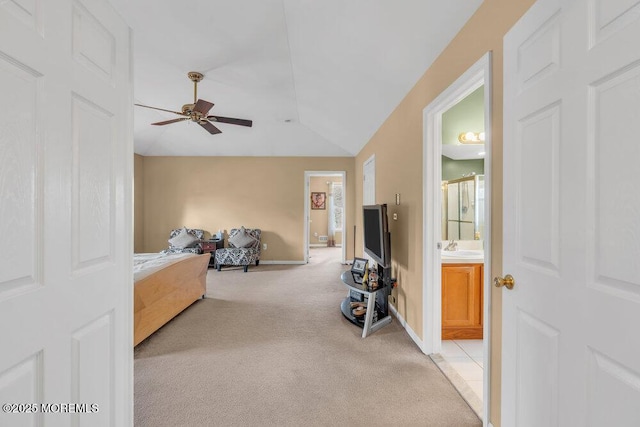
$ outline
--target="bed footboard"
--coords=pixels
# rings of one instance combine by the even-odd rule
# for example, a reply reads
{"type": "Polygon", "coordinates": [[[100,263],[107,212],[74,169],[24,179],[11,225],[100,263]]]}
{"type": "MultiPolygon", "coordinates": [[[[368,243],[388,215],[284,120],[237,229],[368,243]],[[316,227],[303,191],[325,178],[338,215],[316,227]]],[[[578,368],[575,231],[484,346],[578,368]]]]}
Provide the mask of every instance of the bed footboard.
{"type": "Polygon", "coordinates": [[[134,284],[134,347],[194,302],[206,294],[206,277],[208,269],[210,254],[204,254],[185,259],[170,265],[140,280],[134,284]]]}

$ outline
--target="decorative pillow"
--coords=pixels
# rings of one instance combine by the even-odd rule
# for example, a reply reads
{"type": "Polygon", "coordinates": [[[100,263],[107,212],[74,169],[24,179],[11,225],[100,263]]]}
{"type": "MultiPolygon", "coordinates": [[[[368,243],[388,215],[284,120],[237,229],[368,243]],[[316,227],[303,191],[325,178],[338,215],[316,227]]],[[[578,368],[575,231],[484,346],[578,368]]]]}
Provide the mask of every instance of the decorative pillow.
{"type": "Polygon", "coordinates": [[[244,248],[253,246],[255,243],[255,239],[248,234],[247,234],[246,230],[243,226],[238,232],[229,238],[229,243],[230,243],[237,248],[244,248]]]}
{"type": "Polygon", "coordinates": [[[195,246],[196,244],[200,243],[200,240],[191,234],[183,227],[177,235],[170,239],[168,241],[171,246],[182,249],[195,246]]]}

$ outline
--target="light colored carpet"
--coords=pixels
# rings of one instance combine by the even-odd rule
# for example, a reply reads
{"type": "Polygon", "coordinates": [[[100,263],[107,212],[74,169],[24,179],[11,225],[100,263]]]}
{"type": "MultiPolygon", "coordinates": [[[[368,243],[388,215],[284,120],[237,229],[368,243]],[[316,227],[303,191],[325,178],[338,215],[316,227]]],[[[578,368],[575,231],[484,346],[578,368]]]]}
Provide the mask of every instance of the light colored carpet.
{"type": "Polygon", "coordinates": [[[419,350],[396,320],[363,340],[359,328],[347,321],[340,312],[340,303],[347,293],[339,278],[341,272],[349,267],[337,263],[339,248],[312,249],[310,264],[294,266],[274,265],[251,266],[247,274],[238,269],[209,270],[207,281],[207,298],[197,302],[135,348],[135,426],[347,426],[482,426],[481,422],[431,360],[419,350]]]}

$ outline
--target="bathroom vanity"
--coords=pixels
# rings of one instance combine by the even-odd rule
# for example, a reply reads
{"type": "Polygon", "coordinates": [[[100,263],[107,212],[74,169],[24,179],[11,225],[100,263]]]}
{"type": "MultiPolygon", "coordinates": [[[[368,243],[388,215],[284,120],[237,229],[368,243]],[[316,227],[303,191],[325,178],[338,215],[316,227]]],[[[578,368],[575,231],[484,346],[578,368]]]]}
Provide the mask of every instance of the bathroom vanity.
{"type": "Polygon", "coordinates": [[[465,250],[448,252],[442,251],[442,272],[441,276],[442,290],[442,339],[483,339],[483,292],[484,258],[483,251],[465,250]]]}

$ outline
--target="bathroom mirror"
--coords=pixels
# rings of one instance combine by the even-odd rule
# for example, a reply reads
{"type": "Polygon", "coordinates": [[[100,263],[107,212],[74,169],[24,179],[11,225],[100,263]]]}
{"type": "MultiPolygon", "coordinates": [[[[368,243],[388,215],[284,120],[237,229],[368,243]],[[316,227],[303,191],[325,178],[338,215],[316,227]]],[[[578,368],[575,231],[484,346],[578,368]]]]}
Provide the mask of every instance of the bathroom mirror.
{"type": "Polygon", "coordinates": [[[473,175],[457,179],[442,182],[442,228],[443,240],[479,240],[484,239],[484,175],[473,175]]]}

